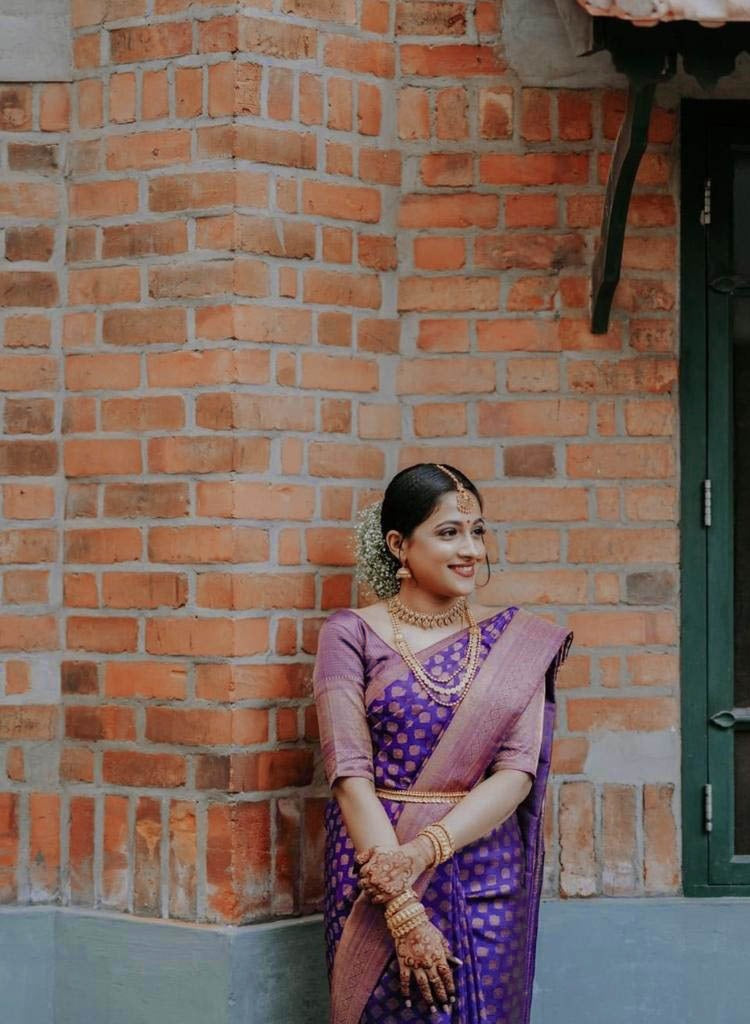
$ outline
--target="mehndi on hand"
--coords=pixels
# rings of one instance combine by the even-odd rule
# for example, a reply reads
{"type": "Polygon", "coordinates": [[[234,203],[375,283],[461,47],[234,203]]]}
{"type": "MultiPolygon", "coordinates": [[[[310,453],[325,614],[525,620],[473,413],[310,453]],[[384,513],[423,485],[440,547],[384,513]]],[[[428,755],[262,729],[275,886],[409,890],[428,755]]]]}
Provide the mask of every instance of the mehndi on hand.
{"type": "Polygon", "coordinates": [[[402,893],[411,884],[417,866],[411,853],[402,847],[394,849],[385,849],[378,847],[372,847],[356,855],[356,860],[360,867],[359,885],[373,903],[385,903],[402,893]]]}
{"type": "Polygon", "coordinates": [[[447,940],[423,913],[417,917],[415,925],[403,934],[394,935],[394,943],[399,967],[400,987],[407,1006],[411,1006],[410,987],[412,974],[423,998],[433,1013],[437,1008],[436,1003],[440,1003],[446,1012],[450,1009],[450,1003],[455,1002],[455,985],[449,960],[458,964],[463,963],[451,953],[447,940]]]}

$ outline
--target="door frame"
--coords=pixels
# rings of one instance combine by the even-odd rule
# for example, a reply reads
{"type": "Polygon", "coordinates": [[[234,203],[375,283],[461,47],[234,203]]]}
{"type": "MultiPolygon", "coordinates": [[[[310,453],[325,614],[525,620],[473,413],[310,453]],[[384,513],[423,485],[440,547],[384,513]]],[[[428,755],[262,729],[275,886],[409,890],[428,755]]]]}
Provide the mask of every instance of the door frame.
{"type": "Polygon", "coordinates": [[[708,167],[707,128],[721,122],[730,124],[750,112],[750,101],[685,100],[681,103],[681,188],[680,201],[681,257],[680,284],[681,299],[679,376],[680,406],[681,524],[681,638],[682,820],[683,890],[686,896],[750,896],[750,884],[711,884],[709,835],[704,828],[704,786],[709,780],[709,648],[709,615],[717,613],[709,605],[709,536],[703,521],[703,480],[708,475],[708,388],[711,377],[708,364],[707,233],[700,220],[708,167]]]}

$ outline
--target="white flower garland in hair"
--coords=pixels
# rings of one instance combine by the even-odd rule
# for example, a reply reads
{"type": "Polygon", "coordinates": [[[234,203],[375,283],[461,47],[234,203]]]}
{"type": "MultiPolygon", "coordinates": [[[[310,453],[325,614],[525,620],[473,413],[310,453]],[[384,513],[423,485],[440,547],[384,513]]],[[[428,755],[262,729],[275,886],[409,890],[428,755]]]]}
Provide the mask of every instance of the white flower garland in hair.
{"type": "Polygon", "coordinates": [[[385,599],[399,592],[399,583],[395,576],[399,564],[389,552],[382,535],[380,520],[382,502],[378,501],[357,512],[357,522],[355,526],[356,556],[355,580],[367,583],[380,599],[385,599]]]}

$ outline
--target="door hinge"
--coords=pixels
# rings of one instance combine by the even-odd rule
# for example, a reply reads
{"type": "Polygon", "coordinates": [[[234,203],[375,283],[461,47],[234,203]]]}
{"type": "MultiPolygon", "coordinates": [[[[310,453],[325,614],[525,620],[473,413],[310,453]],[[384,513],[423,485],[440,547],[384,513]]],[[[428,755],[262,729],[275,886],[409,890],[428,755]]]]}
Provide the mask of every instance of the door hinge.
{"type": "Polygon", "coordinates": [[[703,801],[704,823],[704,828],[707,833],[712,832],[713,824],[712,788],[712,784],[706,783],[703,788],[703,801]]]}
{"type": "Polygon", "coordinates": [[[700,222],[703,227],[711,224],[711,179],[707,178],[704,183],[704,194],[703,207],[700,214],[700,222]]]}
{"type": "Polygon", "coordinates": [[[708,527],[712,526],[712,488],[710,479],[703,480],[703,526],[708,527]]]}

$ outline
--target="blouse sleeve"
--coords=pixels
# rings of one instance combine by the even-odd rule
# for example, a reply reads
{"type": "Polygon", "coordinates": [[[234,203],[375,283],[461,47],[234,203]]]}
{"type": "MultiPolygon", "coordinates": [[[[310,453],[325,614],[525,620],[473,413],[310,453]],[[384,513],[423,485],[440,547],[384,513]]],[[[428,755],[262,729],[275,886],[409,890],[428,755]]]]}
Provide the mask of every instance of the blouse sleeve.
{"type": "Polygon", "coordinates": [[[535,779],[540,754],[543,728],[545,700],[545,691],[544,680],[541,681],[534,694],[514,723],[512,728],[501,744],[488,770],[490,775],[502,769],[511,768],[525,771],[535,779]]]}
{"type": "Polygon", "coordinates": [[[313,688],[319,727],[324,769],[329,786],[333,785],[340,776],[353,776],[367,778],[374,782],[372,742],[365,711],[365,671],[362,644],[347,618],[333,614],[327,619],[320,630],[313,679],[313,688]]]}

